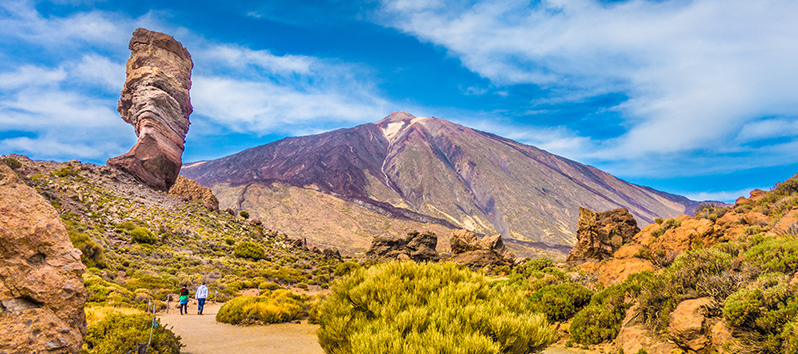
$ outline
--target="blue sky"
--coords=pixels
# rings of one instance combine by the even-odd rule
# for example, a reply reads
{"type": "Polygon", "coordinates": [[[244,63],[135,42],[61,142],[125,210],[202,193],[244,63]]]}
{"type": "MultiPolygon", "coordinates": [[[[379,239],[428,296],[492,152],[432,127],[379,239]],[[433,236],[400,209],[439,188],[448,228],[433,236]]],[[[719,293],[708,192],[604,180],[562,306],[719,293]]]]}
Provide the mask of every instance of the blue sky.
{"type": "Polygon", "coordinates": [[[635,1],[554,0],[534,1],[338,0],[249,2],[64,0],[40,1],[4,0],[0,5],[0,154],[21,153],[37,159],[78,160],[102,164],[106,159],[124,153],[136,142],[132,127],[123,122],[114,110],[123,84],[128,38],[137,26],[169,33],[185,45],[194,59],[191,124],[183,161],[213,159],[288,136],[306,135],[376,121],[398,109],[419,116],[435,116],[514,139],[602,169],[628,181],[697,199],[732,200],[756,187],[766,189],[798,172],[798,3],[792,1],[709,0],[635,1]]]}

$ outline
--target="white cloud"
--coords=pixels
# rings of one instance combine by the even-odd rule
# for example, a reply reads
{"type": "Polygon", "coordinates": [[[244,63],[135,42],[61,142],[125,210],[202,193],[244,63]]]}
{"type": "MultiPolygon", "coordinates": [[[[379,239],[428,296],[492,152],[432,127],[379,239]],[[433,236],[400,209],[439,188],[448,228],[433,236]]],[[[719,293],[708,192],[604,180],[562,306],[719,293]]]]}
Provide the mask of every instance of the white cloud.
{"type": "Polygon", "coordinates": [[[798,3],[791,1],[702,0],[692,1],[649,1],[635,0],[604,5],[593,0],[546,0],[539,2],[491,0],[475,2],[458,1],[442,6],[438,3],[384,0],[381,10],[384,23],[429,42],[445,47],[468,68],[498,85],[536,84],[567,100],[613,92],[624,93],[630,98],[616,109],[623,114],[628,131],[593,153],[594,158],[614,160],[646,157],[721,146],[737,137],[746,138],[745,130],[762,117],[785,117],[798,115],[798,3]]]}
{"type": "Polygon", "coordinates": [[[255,50],[231,44],[225,44],[221,45],[215,45],[202,49],[201,52],[193,54],[196,57],[200,57],[203,61],[213,62],[240,70],[244,70],[248,66],[253,66],[258,69],[261,69],[274,74],[289,74],[293,73],[304,74],[309,74],[311,64],[317,63],[316,59],[305,56],[297,56],[293,55],[277,56],[266,50],[255,50]]]}
{"type": "MultiPolygon", "coordinates": [[[[230,43],[217,43],[187,29],[163,24],[158,18],[165,14],[151,12],[135,19],[122,14],[97,11],[77,12],[61,16],[39,14],[32,1],[12,0],[0,3],[0,57],[7,59],[0,67],[0,131],[21,131],[23,136],[0,139],[0,151],[29,154],[35,158],[89,158],[99,161],[125,152],[136,142],[133,128],[121,120],[115,109],[125,78],[125,61],[129,55],[127,44],[134,28],[144,27],[172,34],[188,48],[195,63],[191,94],[194,107],[192,121],[205,120],[200,126],[223,126],[225,131],[259,134],[290,134],[349,126],[358,123],[374,121],[385,114],[387,103],[369,81],[368,69],[320,58],[297,55],[276,55],[265,49],[254,49],[230,43]],[[31,58],[18,57],[10,48],[19,48],[39,54],[31,58]]],[[[201,129],[193,134],[214,134],[211,129],[201,129]]]]}
{"type": "Polygon", "coordinates": [[[307,90],[286,85],[278,85],[268,81],[253,81],[233,79],[217,76],[210,77],[196,76],[193,81],[192,98],[196,113],[238,132],[272,133],[276,132],[289,133],[306,130],[308,125],[337,122],[350,124],[373,121],[385,112],[386,102],[381,98],[362,91],[341,91],[337,89],[315,89],[307,90]]]}
{"type": "Polygon", "coordinates": [[[700,201],[708,200],[712,201],[733,202],[740,197],[749,197],[752,190],[757,189],[765,190],[769,190],[769,188],[763,187],[757,188],[747,188],[739,190],[733,191],[706,192],[694,193],[688,193],[682,194],[685,196],[693,200],[700,201]]]}

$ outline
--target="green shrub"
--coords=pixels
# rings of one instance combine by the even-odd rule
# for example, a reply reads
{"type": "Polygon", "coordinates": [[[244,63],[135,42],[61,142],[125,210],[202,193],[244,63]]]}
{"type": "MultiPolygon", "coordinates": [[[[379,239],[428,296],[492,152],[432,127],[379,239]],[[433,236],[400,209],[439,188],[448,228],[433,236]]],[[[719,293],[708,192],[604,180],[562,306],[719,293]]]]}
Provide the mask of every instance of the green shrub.
{"type": "Polygon", "coordinates": [[[656,224],[660,225],[662,224],[664,220],[661,218],[655,218],[654,221],[656,224]]]}
{"type": "Polygon", "coordinates": [[[76,230],[67,224],[67,231],[73,246],[81,251],[81,261],[88,268],[104,268],[107,266],[103,255],[104,249],[90,238],[89,236],[76,230]]]}
{"type": "MultiPolygon", "coordinates": [[[[151,314],[131,314],[111,313],[102,320],[88,326],[85,338],[85,344],[89,354],[124,353],[135,348],[141,343],[147,343],[150,335],[150,329],[153,323],[151,314]]],[[[149,350],[154,353],[179,354],[181,345],[181,337],[176,335],[158,322],[153,330],[152,339],[149,350]]]]}
{"type": "Polygon", "coordinates": [[[136,228],[136,226],[133,222],[129,221],[126,221],[115,225],[116,230],[117,229],[128,230],[128,231],[132,230],[136,228]]]}
{"type": "Polygon", "coordinates": [[[719,218],[725,215],[729,208],[716,205],[717,204],[706,202],[702,202],[699,206],[694,212],[694,217],[705,219],[708,219],[714,222],[719,218]]]}
{"type": "Polygon", "coordinates": [[[631,293],[640,292],[639,286],[636,282],[637,277],[631,278],[627,282],[609,287],[593,295],[589,305],[575,315],[570,328],[572,339],[580,344],[596,344],[614,339],[618,333],[627,308],[632,304],[626,301],[631,293]]]}
{"type": "Polygon", "coordinates": [[[225,244],[231,246],[235,244],[235,239],[229,237],[224,239],[225,244]]]}
{"type": "Polygon", "coordinates": [[[580,284],[576,283],[564,283],[544,287],[531,295],[529,299],[531,311],[543,313],[547,316],[549,321],[563,321],[569,319],[582,308],[590,302],[592,292],[580,284]]]}
{"type": "Polygon", "coordinates": [[[333,272],[334,276],[343,276],[348,274],[352,271],[357,270],[361,268],[360,264],[354,261],[345,261],[336,266],[334,273],[333,272]]]}
{"type": "Polygon", "coordinates": [[[798,239],[784,238],[767,238],[762,240],[762,242],[751,247],[745,254],[745,261],[750,262],[754,265],[760,267],[765,271],[787,273],[792,273],[798,270],[798,239]]]}
{"type": "Polygon", "coordinates": [[[54,175],[58,177],[62,177],[77,176],[79,173],[79,169],[76,169],[73,165],[69,165],[53,172],[54,175]]]}
{"type": "Polygon", "coordinates": [[[243,211],[240,211],[239,215],[245,219],[248,219],[250,215],[247,211],[241,210],[243,211]]]}
{"type": "Polygon", "coordinates": [[[525,353],[539,351],[556,340],[556,334],[543,315],[531,312],[527,307],[522,291],[517,288],[492,284],[482,275],[449,263],[417,264],[413,262],[392,262],[358,269],[333,284],[332,292],[322,305],[320,312],[320,328],[317,332],[319,342],[327,353],[525,353]]]}
{"type": "Polygon", "coordinates": [[[158,240],[156,236],[148,229],[144,227],[137,227],[130,231],[131,236],[131,240],[136,243],[151,244],[155,244],[158,240]]]}
{"type": "Polygon", "coordinates": [[[10,157],[6,157],[1,160],[12,169],[14,170],[18,169],[22,167],[22,163],[18,160],[14,158],[10,157]]]}
{"type": "Polygon", "coordinates": [[[662,229],[666,230],[679,227],[681,225],[682,221],[677,219],[669,218],[662,223],[662,229]]]}
{"type": "Polygon", "coordinates": [[[265,250],[259,245],[255,243],[247,241],[245,241],[237,244],[234,249],[234,256],[241,258],[246,258],[250,259],[255,260],[261,259],[265,257],[265,250]]]}
{"type": "Polygon", "coordinates": [[[303,313],[303,298],[285,289],[280,289],[273,291],[269,291],[257,297],[251,296],[243,296],[234,298],[225,303],[219,310],[216,316],[216,321],[233,324],[242,324],[249,325],[287,322],[297,318],[303,313]]]}

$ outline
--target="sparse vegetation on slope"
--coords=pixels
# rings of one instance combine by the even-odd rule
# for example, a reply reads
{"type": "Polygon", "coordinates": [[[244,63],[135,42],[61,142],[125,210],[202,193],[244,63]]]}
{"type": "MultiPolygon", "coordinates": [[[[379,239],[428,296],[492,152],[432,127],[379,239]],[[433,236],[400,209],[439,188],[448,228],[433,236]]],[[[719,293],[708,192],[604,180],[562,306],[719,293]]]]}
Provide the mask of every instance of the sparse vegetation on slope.
{"type": "MultiPolygon", "coordinates": [[[[164,309],[168,294],[174,294],[185,284],[193,291],[203,280],[208,284],[211,300],[224,301],[239,295],[240,290],[252,288],[271,289],[284,285],[303,283],[307,286],[327,287],[339,260],[326,258],[319,254],[291,247],[286,235],[269,230],[227,213],[208,210],[198,201],[185,201],[148,188],[128,175],[106,167],[71,162],[67,163],[41,162],[15,156],[22,166],[18,170],[21,176],[53,205],[62,217],[73,245],[83,253],[81,259],[88,269],[83,278],[88,291],[88,307],[106,306],[143,309],[150,303],[157,309],[164,309]],[[247,245],[245,253],[236,252],[238,245],[247,245]]],[[[93,332],[92,346],[102,347],[100,334],[93,332]]],[[[170,305],[177,304],[173,296],[170,305]]],[[[97,324],[89,320],[90,327],[97,324]]]]}

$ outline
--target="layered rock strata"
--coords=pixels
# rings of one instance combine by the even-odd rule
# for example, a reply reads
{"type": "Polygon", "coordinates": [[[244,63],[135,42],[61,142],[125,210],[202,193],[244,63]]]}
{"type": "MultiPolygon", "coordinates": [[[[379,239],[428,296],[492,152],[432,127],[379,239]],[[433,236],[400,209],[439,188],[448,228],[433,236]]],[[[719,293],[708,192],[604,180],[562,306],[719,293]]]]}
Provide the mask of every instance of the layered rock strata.
{"type": "Polygon", "coordinates": [[[24,184],[12,169],[0,162],[0,245],[0,353],[80,353],[86,328],[84,309],[87,296],[81,275],[86,270],[80,259],[81,252],[74,248],[56,210],[32,188],[24,184]]]}
{"type": "Polygon", "coordinates": [[[182,165],[182,155],[184,148],[185,136],[189,128],[189,116],[193,109],[190,102],[189,91],[191,87],[191,72],[193,65],[189,52],[173,36],[140,28],[135,30],[129,44],[131,55],[127,62],[126,72],[127,76],[118,106],[118,110],[124,121],[134,126],[138,140],[136,144],[128,153],[108,160],[107,165],[129,172],[153,188],[166,191],[174,184],[182,165]]]}

